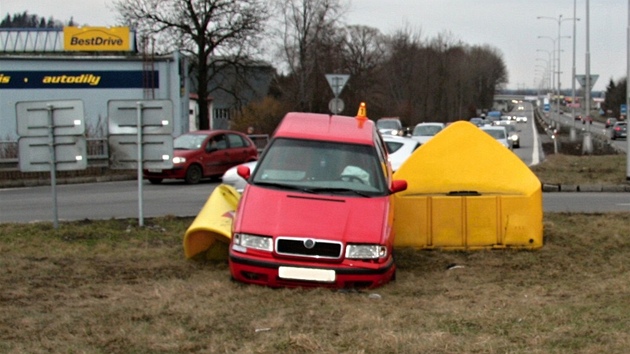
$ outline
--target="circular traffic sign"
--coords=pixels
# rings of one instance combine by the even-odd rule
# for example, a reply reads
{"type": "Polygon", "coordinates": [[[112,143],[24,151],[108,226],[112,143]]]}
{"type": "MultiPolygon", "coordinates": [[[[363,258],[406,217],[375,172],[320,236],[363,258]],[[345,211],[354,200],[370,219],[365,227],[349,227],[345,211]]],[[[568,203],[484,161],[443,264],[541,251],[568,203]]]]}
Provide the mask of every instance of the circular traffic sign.
{"type": "Polygon", "coordinates": [[[334,114],[339,114],[343,111],[344,107],[344,102],[339,98],[333,98],[329,103],[329,110],[334,114]]]}

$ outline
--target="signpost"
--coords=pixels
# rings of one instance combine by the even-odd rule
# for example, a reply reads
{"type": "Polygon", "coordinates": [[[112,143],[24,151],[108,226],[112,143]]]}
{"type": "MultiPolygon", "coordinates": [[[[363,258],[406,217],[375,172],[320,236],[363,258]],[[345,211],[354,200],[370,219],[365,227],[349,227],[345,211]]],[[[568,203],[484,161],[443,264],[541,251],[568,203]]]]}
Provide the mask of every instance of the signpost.
{"type": "Polygon", "coordinates": [[[17,132],[20,137],[18,141],[19,153],[19,167],[22,172],[37,172],[50,171],[53,206],[54,229],[58,229],[58,218],[56,184],[56,171],[81,170],[87,168],[87,150],[86,145],[83,101],[77,100],[69,100],[67,101],[32,101],[18,102],[16,106],[17,132]]]}
{"type": "Polygon", "coordinates": [[[339,114],[343,111],[344,107],[344,102],[340,99],[338,97],[341,92],[349,79],[350,75],[344,74],[326,74],[326,78],[333,92],[335,97],[329,102],[329,110],[334,114],[339,114]]]}
{"type": "Polygon", "coordinates": [[[110,160],[112,169],[137,169],[138,194],[139,226],[143,226],[143,192],[142,185],[144,168],[165,169],[172,168],[173,149],[173,109],[171,100],[149,100],[145,101],[127,100],[110,100],[108,104],[108,116],[110,160]]]}

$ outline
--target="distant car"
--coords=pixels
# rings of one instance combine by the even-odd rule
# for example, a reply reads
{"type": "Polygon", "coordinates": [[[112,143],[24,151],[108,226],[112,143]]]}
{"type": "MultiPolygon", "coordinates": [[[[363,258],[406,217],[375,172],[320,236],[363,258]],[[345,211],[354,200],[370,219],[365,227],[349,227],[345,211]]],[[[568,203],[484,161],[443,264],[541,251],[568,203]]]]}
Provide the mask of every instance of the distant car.
{"type": "Polygon", "coordinates": [[[406,137],[387,136],[383,136],[383,139],[386,145],[388,151],[389,157],[390,162],[392,166],[392,170],[395,172],[420,145],[420,144],[417,140],[406,137]]]}
{"type": "Polygon", "coordinates": [[[404,135],[404,129],[402,124],[399,118],[381,118],[376,121],[376,125],[379,131],[383,136],[387,135],[402,136],[404,135]]]}
{"type": "Polygon", "coordinates": [[[425,123],[420,123],[415,126],[411,137],[416,140],[421,144],[423,144],[430,140],[431,138],[445,128],[445,124],[438,122],[423,122],[425,123]]]}
{"type": "Polygon", "coordinates": [[[611,139],[614,140],[620,138],[627,138],[627,124],[626,122],[622,122],[616,121],[613,125],[611,129],[611,139]]]}
{"type": "Polygon", "coordinates": [[[223,130],[202,130],[183,134],[174,139],[173,168],[169,169],[147,169],[143,171],[144,178],[153,184],[159,184],[165,179],[182,179],[189,184],[194,184],[199,182],[204,178],[220,177],[230,168],[242,163],[258,159],[258,152],[255,143],[245,134],[237,131],[223,130]]]}
{"type": "Polygon", "coordinates": [[[500,143],[510,150],[512,146],[508,139],[507,130],[505,126],[485,126],[479,128],[494,138],[500,143]]]}
{"type": "Polygon", "coordinates": [[[614,125],[615,122],[617,122],[617,119],[612,117],[610,117],[606,119],[605,124],[605,128],[608,128],[614,125]]]}
{"type": "Polygon", "coordinates": [[[508,140],[510,141],[513,148],[520,148],[520,137],[519,132],[520,132],[515,125],[510,124],[505,126],[507,130],[508,136],[508,140]]]}
{"type": "Polygon", "coordinates": [[[242,193],[247,183],[247,181],[237,174],[237,170],[238,166],[244,166],[248,167],[253,172],[258,162],[259,161],[251,161],[243,164],[232,167],[225,172],[222,177],[222,183],[229,185],[233,187],[240,193],[242,193]]]}
{"type": "Polygon", "coordinates": [[[479,117],[474,117],[469,120],[472,124],[474,124],[479,127],[484,125],[485,124],[485,120],[483,118],[479,117]]]}
{"type": "Polygon", "coordinates": [[[574,118],[574,120],[580,120],[581,121],[582,120],[582,116],[580,115],[576,115],[574,118]]]}
{"type": "Polygon", "coordinates": [[[516,116],[515,120],[516,120],[517,123],[526,123],[528,120],[527,116],[516,116]]]}

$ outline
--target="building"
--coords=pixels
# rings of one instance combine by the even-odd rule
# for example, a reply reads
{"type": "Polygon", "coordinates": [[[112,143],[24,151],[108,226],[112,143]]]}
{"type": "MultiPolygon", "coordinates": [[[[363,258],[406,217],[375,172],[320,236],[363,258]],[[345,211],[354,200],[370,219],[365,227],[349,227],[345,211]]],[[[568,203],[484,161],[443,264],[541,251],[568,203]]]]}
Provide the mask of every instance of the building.
{"type": "Polygon", "coordinates": [[[16,106],[18,102],[35,101],[83,100],[87,135],[95,137],[108,137],[108,101],[113,100],[170,100],[173,105],[173,136],[189,131],[189,95],[186,59],[177,52],[165,55],[154,55],[145,50],[138,50],[139,44],[134,32],[125,27],[66,27],[62,29],[0,29],[0,141],[17,141],[17,127],[16,106]]]}

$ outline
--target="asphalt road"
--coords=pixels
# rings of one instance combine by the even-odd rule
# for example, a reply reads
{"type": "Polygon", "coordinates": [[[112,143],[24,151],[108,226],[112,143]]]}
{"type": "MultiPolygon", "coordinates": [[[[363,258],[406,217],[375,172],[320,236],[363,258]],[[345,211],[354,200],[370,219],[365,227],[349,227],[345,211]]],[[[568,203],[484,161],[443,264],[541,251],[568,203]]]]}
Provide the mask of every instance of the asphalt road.
{"type": "MultiPolygon", "coordinates": [[[[128,181],[61,185],[56,186],[58,221],[92,219],[131,218],[140,218],[140,207],[137,181],[128,181]]],[[[188,185],[178,182],[167,182],[160,185],[153,185],[143,182],[142,204],[143,218],[168,215],[181,216],[196,216],[204,205],[212,191],[219,183],[203,183],[196,185],[188,185]]],[[[0,223],[15,222],[22,223],[54,220],[52,190],[51,185],[8,189],[0,189],[0,223]]],[[[589,213],[612,212],[630,212],[630,193],[594,193],[578,192],[572,193],[554,192],[543,194],[543,211],[548,212],[582,212],[589,213]]]]}

